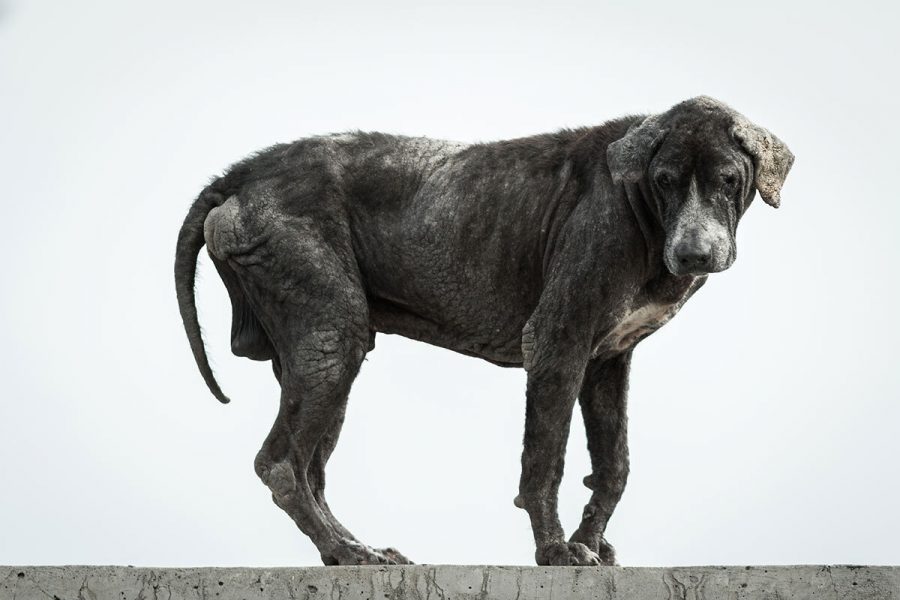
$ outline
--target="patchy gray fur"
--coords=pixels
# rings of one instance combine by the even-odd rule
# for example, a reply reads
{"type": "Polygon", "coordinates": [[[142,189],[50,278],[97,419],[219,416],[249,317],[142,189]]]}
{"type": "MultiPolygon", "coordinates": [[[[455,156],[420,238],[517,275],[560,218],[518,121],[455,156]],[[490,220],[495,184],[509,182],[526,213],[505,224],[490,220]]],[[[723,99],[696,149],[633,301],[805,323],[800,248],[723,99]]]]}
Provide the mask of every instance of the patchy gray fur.
{"type": "Polygon", "coordinates": [[[193,293],[196,257],[205,242],[232,302],[232,350],[237,355],[270,362],[282,389],[279,414],[254,463],[275,501],[313,541],[326,564],[406,563],[408,559],[395,549],[374,549],[360,542],[334,517],[324,497],[325,466],[337,442],[352,381],[378,333],[397,334],[527,372],[526,416],[521,478],[515,504],[529,512],[539,564],[569,565],[614,564],[615,554],[603,533],[624,488],[629,471],[625,412],[630,358],[636,344],[668,321],[712,273],[729,267],[735,259],[735,229],[757,190],[774,205],[793,157],[779,140],[721,103],[701,96],[658,115],[622,118],[597,126],[490,143],[470,144],[360,132],[309,138],[274,146],[239,163],[205,189],[191,208],[179,235],[175,269],[178,302],[194,356],[210,390],[227,402],[210,369],[200,333],[193,293]],[[585,424],[593,472],[584,481],[592,493],[576,533],[566,539],[556,509],[571,416],[577,398],[585,424]]]}
{"type": "Polygon", "coordinates": [[[755,125],[741,117],[737,117],[736,122],[732,130],[732,135],[741,142],[743,147],[753,158],[756,167],[755,184],[758,191],[765,202],[776,208],[780,205],[780,192],[786,178],[793,164],[794,156],[783,142],[764,128],[755,125]]]}

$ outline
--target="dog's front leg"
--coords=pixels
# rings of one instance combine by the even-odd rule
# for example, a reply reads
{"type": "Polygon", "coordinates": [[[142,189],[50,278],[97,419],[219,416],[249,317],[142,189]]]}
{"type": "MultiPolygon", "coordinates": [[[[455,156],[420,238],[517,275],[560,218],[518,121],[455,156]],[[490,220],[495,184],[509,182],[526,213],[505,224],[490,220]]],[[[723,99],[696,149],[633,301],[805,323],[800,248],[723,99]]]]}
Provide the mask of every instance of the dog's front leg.
{"type": "Polygon", "coordinates": [[[591,361],[588,365],[579,398],[586,431],[588,447],[592,465],[592,474],[585,478],[584,483],[593,493],[584,509],[582,522],[569,541],[583,543],[600,556],[603,565],[616,565],[614,548],[603,537],[609,519],[623,493],[629,470],[626,406],[628,374],[631,357],[631,351],[619,356],[604,360],[591,361]]]}
{"type": "Polygon", "coordinates": [[[575,399],[580,388],[588,353],[588,345],[576,342],[577,333],[563,326],[542,327],[530,321],[523,333],[523,347],[528,374],[526,415],[522,469],[519,492],[514,504],[528,512],[531,521],[536,547],[536,560],[539,565],[595,565],[601,563],[597,554],[581,543],[567,543],[557,513],[557,495],[564,468],[564,457],[575,399]]]}

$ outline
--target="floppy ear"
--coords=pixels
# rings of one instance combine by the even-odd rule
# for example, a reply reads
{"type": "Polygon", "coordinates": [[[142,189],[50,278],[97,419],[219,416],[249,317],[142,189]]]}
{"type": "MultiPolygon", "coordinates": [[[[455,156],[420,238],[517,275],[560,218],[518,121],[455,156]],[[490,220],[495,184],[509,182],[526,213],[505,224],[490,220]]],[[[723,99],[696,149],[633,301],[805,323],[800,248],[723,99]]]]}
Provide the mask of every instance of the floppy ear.
{"type": "Polygon", "coordinates": [[[636,182],[641,178],[654,152],[661,142],[667,131],[661,127],[661,115],[653,115],[645,119],[638,125],[633,125],[623,137],[609,145],[607,151],[607,162],[614,182],[636,182]]]}
{"type": "Polygon", "coordinates": [[[780,205],[780,191],[794,161],[794,156],[783,142],[766,129],[755,125],[744,118],[738,116],[731,130],[732,135],[750,155],[753,159],[755,173],[755,185],[761,196],[766,203],[776,208],[780,205]]]}

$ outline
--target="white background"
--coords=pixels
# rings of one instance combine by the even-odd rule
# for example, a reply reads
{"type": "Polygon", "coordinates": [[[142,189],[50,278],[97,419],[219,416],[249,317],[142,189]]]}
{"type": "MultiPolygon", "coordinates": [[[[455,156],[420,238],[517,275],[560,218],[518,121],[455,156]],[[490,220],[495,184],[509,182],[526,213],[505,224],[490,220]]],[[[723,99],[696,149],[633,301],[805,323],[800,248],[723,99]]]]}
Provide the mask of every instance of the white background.
{"type": "MultiPolygon", "coordinates": [[[[661,111],[688,97],[706,93],[725,101],[784,139],[798,157],[777,212],[757,200],[740,227],[738,263],[710,281],[673,321],[635,352],[630,399],[632,476],[607,534],[625,565],[825,563],[900,563],[898,312],[898,41],[897,3],[679,2],[675,3],[317,2],[55,2],[19,0],[0,4],[0,144],[2,223],[0,238],[0,564],[105,563],[144,565],[317,565],[315,548],[270,500],[251,463],[275,415],[278,391],[268,366],[236,358],[229,353],[230,305],[209,260],[200,261],[199,303],[209,351],[231,405],[221,406],[207,392],[191,357],[176,307],[172,271],[176,235],[189,204],[209,178],[253,150],[307,135],[359,128],[471,141],[499,139],[588,124],[629,113],[661,111]]],[[[380,336],[351,394],[347,423],[329,469],[329,500],[335,512],[364,542],[396,546],[418,563],[532,563],[534,552],[526,513],[514,508],[524,416],[524,374],[393,336],[380,336]]],[[[589,492],[579,482],[589,471],[583,428],[575,420],[560,503],[564,526],[572,531],[589,492]]]]}

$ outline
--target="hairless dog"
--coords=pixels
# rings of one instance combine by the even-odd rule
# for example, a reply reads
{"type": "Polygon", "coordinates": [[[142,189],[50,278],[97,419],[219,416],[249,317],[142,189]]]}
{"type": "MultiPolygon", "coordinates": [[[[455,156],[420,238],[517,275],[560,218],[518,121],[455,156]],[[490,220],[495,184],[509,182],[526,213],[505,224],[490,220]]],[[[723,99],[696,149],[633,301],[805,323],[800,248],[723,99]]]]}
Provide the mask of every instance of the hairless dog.
{"type": "Polygon", "coordinates": [[[595,126],[490,143],[470,144],[365,132],[313,137],[271,147],[235,165],[205,188],[191,207],[178,236],[175,266],[177,298],[193,354],[210,391],[222,402],[228,402],[210,370],[199,326],[193,292],[197,257],[204,244],[227,289],[233,308],[231,339],[233,354],[271,363],[282,390],[277,418],[254,463],[275,502],[315,544],[325,564],[402,564],[410,561],[394,548],[376,549],[359,542],[333,515],[324,497],[325,466],[337,442],[351,385],[378,332],[397,334],[527,372],[526,415],[521,477],[515,505],[527,511],[533,528],[538,565],[616,564],[614,551],[603,534],[623,491],[629,469],[626,429],[626,398],[630,358],[636,344],[668,321],[712,273],[727,269],[736,258],[735,228],[757,192],[774,208],[794,157],[780,139],[717,100],[698,96],[656,115],[624,117],[595,126]],[[592,492],[578,529],[567,539],[557,515],[557,497],[575,399],[580,403],[593,470],[583,482],[592,492]]]}

